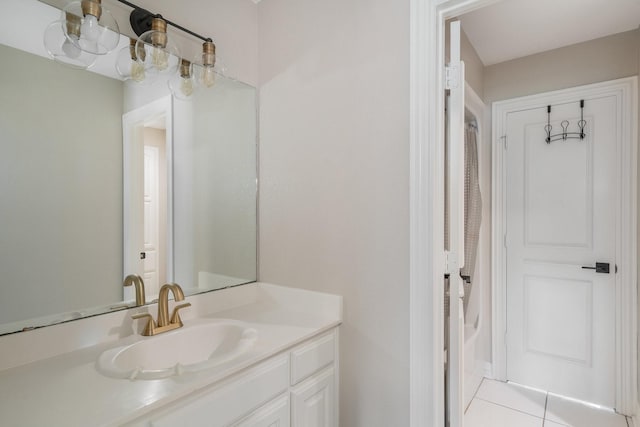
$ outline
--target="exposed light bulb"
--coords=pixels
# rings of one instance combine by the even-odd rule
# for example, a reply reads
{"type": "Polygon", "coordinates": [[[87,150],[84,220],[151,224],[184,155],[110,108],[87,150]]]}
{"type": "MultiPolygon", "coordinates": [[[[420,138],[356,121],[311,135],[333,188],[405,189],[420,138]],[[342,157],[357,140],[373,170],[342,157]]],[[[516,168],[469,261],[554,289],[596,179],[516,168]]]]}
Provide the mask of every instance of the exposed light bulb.
{"type": "Polygon", "coordinates": [[[144,65],[136,61],[132,61],[131,70],[131,79],[137,82],[141,82],[144,81],[145,77],[145,72],[144,65]]]}
{"type": "Polygon", "coordinates": [[[180,90],[183,96],[185,97],[189,97],[193,94],[194,90],[193,80],[189,77],[190,78],[182,78],[181,80],[180,90]]]}
{"type": "Polygon", "coordinates": [[[72,59],[76,59],[80,57],[81,53],[81,49],[77,45],[78,41],[78,37],[70,33],[65,39],[62,45],[62,50],[68,57],[72,59]]]}
{"type": "Polygon", "coordinates": [[[84,18],[84,19],[81,25],[81,33],[82,37],[91,42],[96,43],[100,35],[100,28],[98,24],[98,17],[88,14],[84,18]]]}
{"type": "Polygon", "coordinates": [[[169,53],[164,50],[160,48],[153,47],[151,54],[153,64],[159,71],[163,71],[167,69],[169,65],[169,53]]]}
{"type": "Polygon", "coordinates": [[[216,82],[216,75],[213,68],[214,67],[210,67],[206,66],[202,72],[202,83],[205,87],[210,88],[214,86],[216,82]]]}

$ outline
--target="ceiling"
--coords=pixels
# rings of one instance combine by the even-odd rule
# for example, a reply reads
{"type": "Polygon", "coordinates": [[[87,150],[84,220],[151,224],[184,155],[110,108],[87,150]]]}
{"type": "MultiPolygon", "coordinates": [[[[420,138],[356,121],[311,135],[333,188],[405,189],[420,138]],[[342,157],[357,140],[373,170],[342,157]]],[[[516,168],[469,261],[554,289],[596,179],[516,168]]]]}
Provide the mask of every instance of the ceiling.
{"type": "Polygon", "coordinates": [[[614,34],[635,29],[640,26],[640,0],[505,0],[461,16],[462,27],[485,66],[614,34]]]}

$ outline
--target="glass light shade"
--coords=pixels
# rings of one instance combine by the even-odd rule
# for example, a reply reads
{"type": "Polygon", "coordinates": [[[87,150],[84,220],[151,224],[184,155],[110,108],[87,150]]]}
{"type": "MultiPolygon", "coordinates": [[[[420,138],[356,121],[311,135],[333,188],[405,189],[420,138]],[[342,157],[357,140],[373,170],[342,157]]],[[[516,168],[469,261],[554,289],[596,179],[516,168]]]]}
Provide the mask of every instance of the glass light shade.
{"type": "Polygon", "coordinates": [[[97,56],[81,50],[73,40],[74,35],[66,36],[64,28],[67,22],[66,20],[59,20],[53,22],[46,27],[44,34],[44,46],[50,57],[57,62],[76,69],[86,69],[90,67],[95,63],[97,56]]]}
{"type": "Polygon", "coordinates": [[[167,75],[173,73],[177,69],[180,62],[180,52],[176,45],[168,38],[166,33],[152,30],[144,33],[140,36],[136,44],[136,51],[140,53],[140,49],[144,49],[144,59],[145,69],[153,69],[158,73],[167,75]],[[157,39],[164,39],[164,45],[157,43],[157,39]]]}
{"type": "Polygon", "coordinates": [[[194,68],[195,77],[198,82],[198,84],[209,89],[215,85],[217,78],[219,74],[216,67],[209,66],[197,64],[194,68]]]}
{"type": "Polygon", "coordinates": [[[109,11],[102,6],[100,1],[96,0],[84,0],[73,2],[64,7],[62,11],[62,19],[65,20],[71,15],[80,20],[80,26],[79,37],[75,36],[68,30],[69,26],[62,26],[66,36],[69,37],[72,43],[83,51],[89,53],[96,55],[104,55],[110,53],[118,46],[120,35],[118,24],[109,11]]]}
{"type": "Polygon", "coordinates": [[[137,55],[131,51],[135,49],[135,45],[122,48],[118,53],[115,66],[118,73],[124,80],[131,80],[142,85],[148,85],[153,83],[157,78],[158,74],[156,70],[148,64],[143,61],[139,61],[137,55]]]}
{"type": "Polygon", "coordinates": [[[214,67],[204,65],[200,64],[194,64],[194,74],[197,81],[199,85],[203,87],[208,88],[214,87],[219,77],[225,77],[227,70],[226,66],[221,60],[217,60],[214,67]]]}
{"type": "Polygon", "coordinates": [[[169,88],[174,96],[178,99],[184,100],[188,100],[192,98],[198,86],[193,70],[193,65],[188,61],[182,60],[178,70],[169,80],[168,83],[169,88]]]}

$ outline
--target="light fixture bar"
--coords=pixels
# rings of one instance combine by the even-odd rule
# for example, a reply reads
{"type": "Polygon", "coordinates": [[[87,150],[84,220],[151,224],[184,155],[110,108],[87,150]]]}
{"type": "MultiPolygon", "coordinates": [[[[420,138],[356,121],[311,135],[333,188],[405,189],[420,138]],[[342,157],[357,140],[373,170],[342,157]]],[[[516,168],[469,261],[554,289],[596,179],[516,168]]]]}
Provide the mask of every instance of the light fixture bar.
{"type": "MultiPolygon", "coordinates": [[[[210,38],[205,37],[190,30],[174,22],[168,20],[163,17],[167,24],[184,32],[191,35],[204,41],[210,40],[210,38]]],[[[128,1],[124,0],[117,0],[117,1],[130,7],[136,10],[140,10],[148,13],[152,17],[156,15],[128,1]]]]}

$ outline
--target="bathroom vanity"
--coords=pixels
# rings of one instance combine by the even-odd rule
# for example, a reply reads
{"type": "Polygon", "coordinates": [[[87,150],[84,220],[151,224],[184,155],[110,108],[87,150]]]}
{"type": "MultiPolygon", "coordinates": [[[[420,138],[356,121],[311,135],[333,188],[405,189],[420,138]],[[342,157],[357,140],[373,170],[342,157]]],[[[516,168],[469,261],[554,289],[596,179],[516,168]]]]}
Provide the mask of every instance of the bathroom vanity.
{"type": "MultiPolygon", "coordinates": [[[[163,334],[151,337],[140,336],[145,321],[131,319],[132,315],[148,312],[155,316],[155,305],[80,320],[0,338],[0,424],[15,426],[184,426],[338,426],[338,329],[342,314],[342,297],[260,283],[237,287],[188,297],[191,306],[181,311],[184,327],[167,333],[167,354],[178,353],[171,346],[172,334],[186,333],[205,341],[219,324],[244,331],[245,345],[241,350],[206,366],[186,362],[156,380],[140,374],[142,366],[124,377],[104,371],[105,357],[118,352],[113,350],[163,339],[163,334]],[[192,335],[204,324],[206,335],[192,335]]],[[[136,356],[142,365],[163,359],[162,349],[151,346],[152,352],[136,356]]],[[[190,346],[200,345],[185,338],[182,344],[188,355],[190,346]]]]}

